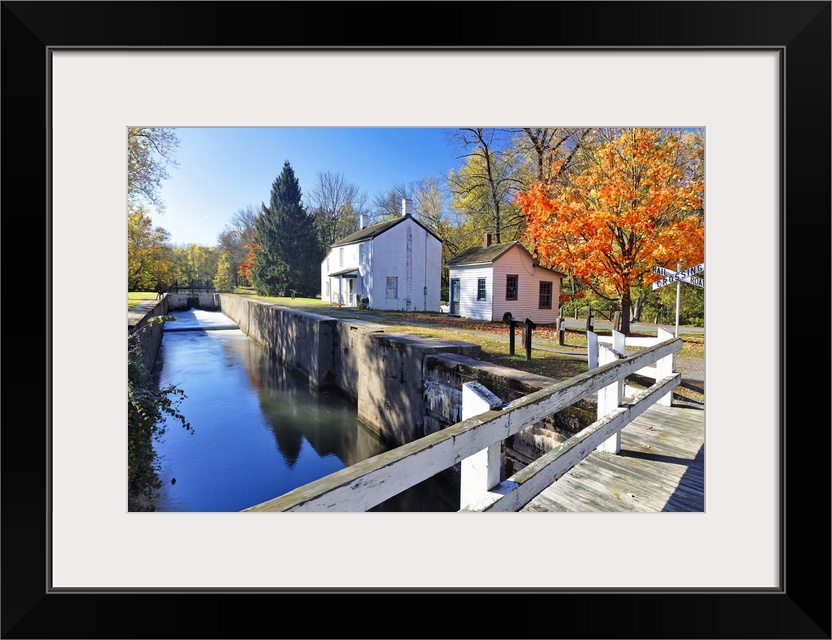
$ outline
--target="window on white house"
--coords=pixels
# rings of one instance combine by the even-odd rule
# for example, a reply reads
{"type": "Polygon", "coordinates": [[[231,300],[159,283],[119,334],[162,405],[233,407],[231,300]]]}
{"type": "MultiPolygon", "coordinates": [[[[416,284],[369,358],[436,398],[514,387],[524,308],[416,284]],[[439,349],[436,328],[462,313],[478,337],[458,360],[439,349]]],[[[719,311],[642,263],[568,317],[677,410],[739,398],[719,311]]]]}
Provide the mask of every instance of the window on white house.
{"type": "Polygon", "coordinates": [[[344,249],[342,246],[339,250],[339,267],[343,267],[344,261],[344,249]]]}
{"type": "Polygon", "coordinates": [[[365,245],[366,244],[362,243],[359,246],[359,260],[360,264],[364,264],[365,258],[365,245]]]}
{"type": "Polygon", "coordinates": [[[552,282],[540,282],[539,308],[544,309],[552,309],[552,282]]]}
{"type": "Polygon", "coordinates": [[[518,275],[506,275],[506,300],[518,300],[518,275]]]}
{"type": "Polygon", "coordinates": [[[482,301],[486,300],[486,278],[478,278],[477,297],[477,301],[482,301]]]}
{"type": "Polygon", "coordinates": [[[387,277],[386,282],[386,298],[393,299],[397,298],[397,277],[387,277]]]}

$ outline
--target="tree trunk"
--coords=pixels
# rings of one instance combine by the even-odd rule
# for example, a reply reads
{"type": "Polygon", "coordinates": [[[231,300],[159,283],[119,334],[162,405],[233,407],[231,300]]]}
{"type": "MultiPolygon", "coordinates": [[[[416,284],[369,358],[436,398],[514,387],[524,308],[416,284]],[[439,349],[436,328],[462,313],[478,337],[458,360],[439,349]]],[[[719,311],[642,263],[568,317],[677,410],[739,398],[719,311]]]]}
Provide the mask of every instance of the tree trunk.
{"type": "Polygon", "coordinates": [[[630,292],[626,291],[622,296],[621,301],[621,327],[620,332],[626,336],[630,334],[630,319],[631,301],[630,292]]]}
{"type": "Polygon", "coordinates": [[[641,321],[641,315],[645,306],[646,296],[642,295],[635,300],[634,308],[632,315],[632,321],[639,322],[641,321]]]}

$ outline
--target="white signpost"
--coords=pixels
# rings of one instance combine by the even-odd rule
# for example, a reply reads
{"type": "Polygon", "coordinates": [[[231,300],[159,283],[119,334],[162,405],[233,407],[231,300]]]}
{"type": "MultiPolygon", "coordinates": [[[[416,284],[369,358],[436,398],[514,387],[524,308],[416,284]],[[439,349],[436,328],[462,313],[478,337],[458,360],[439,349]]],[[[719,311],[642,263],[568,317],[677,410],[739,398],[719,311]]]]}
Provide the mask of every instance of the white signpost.
{"type": "Polygon", "coordinates": [[[679,331],[680,289],[681,282],[687,283],[704,288],[704,279],[695,276],[695,274],[704,272],[704,262],[681,271],[681,264],[677,262],[677,271],[673,271],[659,266],[653,266],[651,271],[655,274],[665,276],[661,279],[651,284],[654,291],[675,282],[677,286],[676,291],[676,327],[675,336],[678,337],[679,331]]]}

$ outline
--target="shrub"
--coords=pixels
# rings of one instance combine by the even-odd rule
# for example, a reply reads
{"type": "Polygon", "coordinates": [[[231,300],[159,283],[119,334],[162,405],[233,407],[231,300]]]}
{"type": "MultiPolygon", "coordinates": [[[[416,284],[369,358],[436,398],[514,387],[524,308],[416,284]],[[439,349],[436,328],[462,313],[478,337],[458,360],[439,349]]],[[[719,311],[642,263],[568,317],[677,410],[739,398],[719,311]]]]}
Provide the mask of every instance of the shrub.
{"type": "Polygon", "coordinates": [[[165,420],[168,415],[179,421],[185,429],[193,433],[193,429],[178,410],[178,406],[186,396],[183,391],[172,385],[159,388],[143,364],[139,345],[129,345],[128,353],[128,511],[155,511],[154,497],[161,485],[158,475],[159,464],[153,443],[160,440],[166,429],[165,420]]]}

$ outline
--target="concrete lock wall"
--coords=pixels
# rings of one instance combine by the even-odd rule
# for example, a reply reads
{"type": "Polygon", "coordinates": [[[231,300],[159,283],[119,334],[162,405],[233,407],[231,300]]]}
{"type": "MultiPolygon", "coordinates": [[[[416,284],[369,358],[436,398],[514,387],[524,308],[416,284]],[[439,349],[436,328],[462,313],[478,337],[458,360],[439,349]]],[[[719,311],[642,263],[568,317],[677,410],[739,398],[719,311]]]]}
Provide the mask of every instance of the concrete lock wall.
{"type": "Polygon", "coordinates": [[[160,350],[163,334],[163,322],[151,322],[152,318],[167,315],[168,311],[168,302],[166,297],[132,325],[128,319],[128,346],[136,345],[141,350],[143,367],[148,371],[152,371],[160,350]]]}
{"type": "Polygon", "coordinates": [[[358,402],[360,390],[365,383],[366,376],[364,372],[372,365],[369,359],[370,344],[373,334],[382,333],[390,327],[372,322],[357,320],[342,320],[336,324],[336,347],[337,351],[335,360],[336,372],[336,384],[338,388],[354,401],[358,402]]]}
{"type": "Polygon", "coordinates": [[[164,296],[170,310],[186,310],[197,305],[199,309],[214,310],[219,309],[219,294],[213,293],[202,293],[190,295],[183,293],[169,293],[164,296]]]}
{"type": "Polygon", "coordinates": [[[312,386],[322,388],[334,385],[336,376],[335,359],[335,332],[337,320],[321,315],[279,307],[260,301],[245,300],[234,296],[219,294],[219,302],[222,312],[237,323],[241,330],[252,339],[263,346],[281,362],[304,375],[312,386]]]}
{"type": "Polygon", "coordinates": [[[478,355],[481,351],[480,346],[462,342],[441,342],[399,333],[380,333],[367,334],[369,339],[365,341],[357,363],[361,373],[357,402],[358,418],[381,434],[389,443],[404,444],[424,436],[426,421],[424,363],[428,356],[443,353],[478,355]]]}

